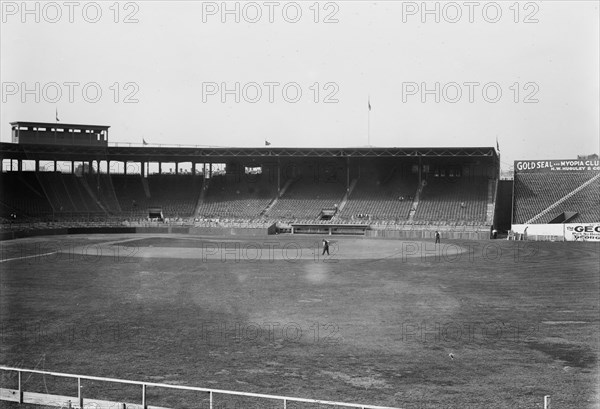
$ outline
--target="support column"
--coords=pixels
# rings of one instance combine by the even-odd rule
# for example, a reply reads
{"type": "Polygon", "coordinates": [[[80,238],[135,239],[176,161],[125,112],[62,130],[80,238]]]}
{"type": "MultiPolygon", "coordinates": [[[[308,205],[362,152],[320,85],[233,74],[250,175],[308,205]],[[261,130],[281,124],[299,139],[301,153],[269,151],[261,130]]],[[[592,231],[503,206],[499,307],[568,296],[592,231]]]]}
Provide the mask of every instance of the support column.
{"type": "Polygon", "coordinates": [[[110,162],[112,161],[108,160],[106,161],[107,165],[107,175],[111,174],[110,173],[110,162]]]}
{"type": "Polygon", "coordinates": [[[419,188],[422,184],[422,158],[419,154],[419,164],[418,174],[419,188]]]}
{"type": "Polygon", "coordinates": [[[347,157],[347,182],[346,191],[349,192],[350,182],[350,157],[347,157]]]}
{"type": "MultiPolygon", "coordinates": [[[[57,170],[57,161],[55,160],[53,161],[54,167],[54,172],[58,171],[57,170]]],[[[11,166],[11,171],[12,169],[12,164],[11,166]]]]}
{"type": "Polygon", "coordinates": [[[175,174],[178,175],[179,171],[179,162],[175,162],[175,174]]]}
{"type": "Polygon", "coordinates": [[[36,159],[35,162],[35,172],[39,172],[39,159],[36,159]]]}
{"type": "Polygon", "coordinates": [[[71,163],[71,173],[74,174],[75,174],[75,161],[72,160],[71,163]]]}
{"type": "Polygon", "coordinates": [[[18,172],[22,172],[22,161],[20,158],[17,162],[17,166],[18,172]]]}
{"type": "Polygon", "coordinates": [[[195,176],[196,174],[196,163],[192,161],[192,175],[195,176]]]}
{"type": "Polygon", "coordinates": [[[79,407],[82,408],[84,407],[83,402],[83,396],[82,391],[81,378],[78,378],[78,395],[79,407]]]}
{"type": "Polygon", "coordinates": [[[277,168],[277,197],[281,196],[280,195],[281,185],[281,166],[280,159],[278,159],[277,168]]]}
{"type": "Polygon", "coordinates": [[[125,161],[123,162],[124,170],[124,175],[127,175],[127,161],[125,161]]]}
{"type": "Polygon", "coordinates": [[[146,162],[142,162],[140,163],[141,167],[141,176],[144,177],[145,177],[145,170],[146,162]]]}
{"type": "Polygon", "coordinates": [[[144,383],[142,386],[142,409],[147,409],[147,405],[146,398],[147,397],[146,390],[146,386],[144,383]]]}
{"type": "Polygon", "coordinates": [[[209,163],[209,178],[212,178],[212,163],[209,163]]]}
{"type": "Polygon", "coordinates": [[[158,174],[161,175],[162,173],[162,164],[159,160],[158,165],[158,174]]]}
{"type": "Polygon", "coordinates": [[[20,371],[18,371],[18,383],[19,401],[18,399],[19,404],[22,404],[23,402],[23,393],[22,376],[22,372],[20,371]]]}

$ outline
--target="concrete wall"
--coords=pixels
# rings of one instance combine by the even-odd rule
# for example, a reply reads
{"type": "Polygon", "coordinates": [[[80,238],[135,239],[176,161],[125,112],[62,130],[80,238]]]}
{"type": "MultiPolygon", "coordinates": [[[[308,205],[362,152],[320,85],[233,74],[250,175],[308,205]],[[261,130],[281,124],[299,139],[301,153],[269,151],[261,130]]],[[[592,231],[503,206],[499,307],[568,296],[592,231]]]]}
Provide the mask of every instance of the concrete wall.
{"type": "MultiPolygon", "coordinates": [[[[208,236],[220,236],[224,235],[246,237],[266,237],[268,233],[266,228],[187,227],[177,226],[159,226],[157,227],[88,227],[45,229],[8,232],[0,233],[0,240],[7,240],[26,237],[58,235],[81,234],[177,234],[203,235],[208,236]]],[[[366,230],[366,237],[377,238],[404,239],[434,239],[434,230],[366,230]]],[[[452,231],[440,230],[441,239],[480,240],[489,240],[489,231],[478,231],[474,232],[462,231],[452,231]]]]}
{"type": "MultiPolygon", "coordinates": [[[[431,230],[369,230],[365,233],[367,237],[380,238],[407,239],[421,239],[428,240],[426,239],[435,240],[435,231],[431,230]]],[[[490,238],[490,234],[487,230],[485,231],[468,232],[464,231],[440,231],[441,236],[441,240],[447,239],[458,240],[486,240],[490,238]]]]}
{"type": "Polygon", "coordinates": [[[162,226],[160,227],[88,227],[45,229],[41,229],[22,231],[13,231],[0,233],[0,241],[20,238],[40,236],[65,235],[74,234],[84,234],[88,235],[95,234],[133,234],[137,233],[144,234],[186,234],[216,236],[229,235],[234,236],[257,237],[265,237],[267,234],[267,229],[257,228],[220,228],[212,227],[204,228],[200,227],[162,226]]]}

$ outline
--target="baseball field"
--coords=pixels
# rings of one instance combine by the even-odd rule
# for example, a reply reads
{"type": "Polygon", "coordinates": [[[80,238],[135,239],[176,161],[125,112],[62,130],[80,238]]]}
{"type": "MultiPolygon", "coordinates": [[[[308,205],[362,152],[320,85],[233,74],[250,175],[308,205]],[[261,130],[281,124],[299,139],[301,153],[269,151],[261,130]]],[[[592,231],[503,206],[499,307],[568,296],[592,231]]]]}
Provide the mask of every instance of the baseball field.
{"type": "MultiPolygon", "coordinates": [[[[331,237],[331,255],[321,255],[320,236],[211,237],[176,235],[76,235],[22,239],[2,242],[0,271],[0,364],[15,367],[152,382],[406,408],[541,408],[545,394],[551,396],[553,408],[599,408],[599,245],[591,243],[544,243],[503,241],[445,241],[436,246],[433,242],[331,237]]],[[[208,407],[206,394],[151,388],[146,399],[150,405],[169,407],[208,407]]],[[[139,402],[139,387],[88,381],[82,386],[86,396],[107,400],[139,402]]],[[[53,394],[78,394],[72,380],[34,374],[22,379],[28,391],[53,394]]],[[[216,397],[215,408],[272,408],[277,402],[262,399],[216,397]]],[[[1,372],[3,388],[15,387],[15,373],[1,372]]],[[[287,408],[316,408],[310,404],[289,404],[287,408]]]]}

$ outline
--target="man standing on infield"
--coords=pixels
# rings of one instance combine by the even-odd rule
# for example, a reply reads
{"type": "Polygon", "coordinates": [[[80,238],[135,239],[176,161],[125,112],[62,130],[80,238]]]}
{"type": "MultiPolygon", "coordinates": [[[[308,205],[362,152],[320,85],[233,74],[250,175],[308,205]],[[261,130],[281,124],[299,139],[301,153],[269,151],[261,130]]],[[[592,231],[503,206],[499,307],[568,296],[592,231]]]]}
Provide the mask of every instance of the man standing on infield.
{"type": "Polygon", "coordinates": [[[322,254],[323,256],[326,252],[328,256],[329,254],[329,242],[330,241],[323,239],[322,243],[323,247],[323,250],[322,254]]]}

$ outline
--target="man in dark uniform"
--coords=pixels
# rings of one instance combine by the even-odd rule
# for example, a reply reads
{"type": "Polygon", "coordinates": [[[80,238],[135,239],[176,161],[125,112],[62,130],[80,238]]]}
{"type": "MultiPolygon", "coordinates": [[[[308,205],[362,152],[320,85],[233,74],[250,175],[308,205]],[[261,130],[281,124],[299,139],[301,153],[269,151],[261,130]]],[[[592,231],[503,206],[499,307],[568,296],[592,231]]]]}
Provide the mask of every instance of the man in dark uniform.
{"type": "Polygon", "coordinates": [[[328,256],[329,254],[329,241],[324,239],[323,240],[322,244],[323,246],[323,250],[322,254],[323,256],[326,252],[328,256]]]}
{"type": "Polygon", "coordinates": [[[439,244],[440,242],[440,233],[437,231],[435,231],[435,244],[439,244]]]}

